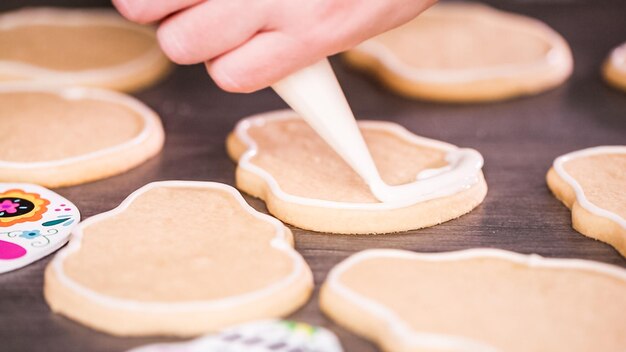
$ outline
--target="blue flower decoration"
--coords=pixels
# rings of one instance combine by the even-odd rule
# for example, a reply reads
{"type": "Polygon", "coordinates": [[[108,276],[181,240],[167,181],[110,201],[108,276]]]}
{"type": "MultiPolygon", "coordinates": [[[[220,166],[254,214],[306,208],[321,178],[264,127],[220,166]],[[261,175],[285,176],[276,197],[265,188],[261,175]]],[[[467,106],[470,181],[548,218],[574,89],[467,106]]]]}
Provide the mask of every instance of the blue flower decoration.
{"type": "Polygon", "coordinates": [[[41,234],[39,230],[31,230],[29,231],[23,231],[19,236],[19,237],[29,239],[33,239],[40,236],[41,234]]]}

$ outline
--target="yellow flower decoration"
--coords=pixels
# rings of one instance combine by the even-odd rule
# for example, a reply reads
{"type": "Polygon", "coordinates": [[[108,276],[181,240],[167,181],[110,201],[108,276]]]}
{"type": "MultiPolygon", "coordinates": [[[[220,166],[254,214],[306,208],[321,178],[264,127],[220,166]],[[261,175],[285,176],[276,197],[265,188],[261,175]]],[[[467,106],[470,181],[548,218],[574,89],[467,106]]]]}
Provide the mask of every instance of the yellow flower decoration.
{"type": "Polygon", "coordinates": [[[48,200],[41,198],[39,194],[35,193],[28,193],[18,189],[11,189],[0,193],[0,227],[8,227],[14,224],[26,222],[36,221],[42,219],[43,215],[47,210],[47,205],[51,204],[48,200]]]}

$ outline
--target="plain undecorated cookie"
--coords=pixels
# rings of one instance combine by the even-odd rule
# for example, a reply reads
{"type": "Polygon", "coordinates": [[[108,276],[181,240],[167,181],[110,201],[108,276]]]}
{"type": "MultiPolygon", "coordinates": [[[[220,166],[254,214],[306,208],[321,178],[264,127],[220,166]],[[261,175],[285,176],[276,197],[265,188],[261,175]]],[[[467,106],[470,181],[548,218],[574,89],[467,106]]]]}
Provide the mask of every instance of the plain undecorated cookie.
{"type": "Polygon", "coordinates": [[[623,44],[613,49],[609,56],[606,60],[602,68],[602,73],[604,78],[608,83],[617,88],[626,91],[626,43],[623,44]]]}
{"type": "Polygon", "coordinates": [[[626,146],[603,146],[585,149],[566,154],[556,159],[547,175],[547,183],[553,194],[572,211],[572,227],[584,235],[611,244],[626,258],[626,146]]]}
{"type": "Polygon", "coordinates": [[[94,216],[76,226],[70,244],[56,255],[45,271],[44,296],[52,310],[97,330],[117,335],[166,335],[189,336],[217,331],[232,325],[249,321],[281,317],[293,312],[307,301],[313,287],[312,273],[302,257],[294,250],[292,234],[282,223],[251,208],[234,188],[219,183],[180,181],[168,181],[148,184],[132,194],[114,210],[94,216]]]}
{"type": "Polygon", "coordinates": [[[464,251],[430,254],[396,250],[368,250],[353,255],[333,268],[322,287],[320,295],[320,307],[325,314],[347,329],[374,342],[385,351],[420,352],[429,351],[472,352],[586,352],[590,351],[621,352],[626,344],[626,271],[615,266],[577,259],[545,259],[536,255],[523,255],[495,249],[474,249],[464,251]]]}
{"type": "Polygon", "coordinates": [[[572,54],[566,41],[555,31],[540,21],[524,16],[497,10],[484,5],[458,2],[438,4],[404,25],[366,41],[344,54],[348,64],[373,75],[389,88],[405,96],[428,100],[451,102],[474,102],[499,100],[517,96],[535,94],[560,85],[570,76],[573,66],[572,54]]]}
{"type": "MultiPolygon", "coordinates": [[[[264,200],[270,213],[285,222],[309,230],[334,233],[359,234],[390,233],[432,226],[458,217],[469,212],[482,202],[487,192],[487,187],[481,171],[482,157],[473,150],[478,159],[470,174],[464,175],[462,188],[454,189],[443,187],[434,188],[429,197],[413,199],[401,202],[379,202],[370,191],[365,182],[293,111],[285,110],[256,115],[240,121],[227,140],[227,150],[231,158],[237,162],[236,183],[240,190],[264,200]]],[[[415,181],[417,177],[437,179],[455,169],[446,159],[469,151],[449,144],[417,136],[394,123],[378,121],[361,121],[359,125],[381,176],[387,184],[398,185],[415,181]]]]}
{"type": "Polygon", "coordinates": [[[68,186],[95,180],[118,174],[137,166],[158,153],[163,148],[164,132],[159,118],[152,110],[136,99],[121,93],[93,88],[43,88],[24,86],[0,86],[0,137],[0,182],[23,182],[34,183],[49,187],[68,186]]]}
{"type": "Polygon", "coordinates": [[[25,8],[0,15],[0,84],[4,81],[29,81],[41,84],[94,86],[126,91],[136,90],[152,84],[167,72],[170,64],[158,46],[154,28],[135,24],[125,20],[113,10],[98,9],[25,8]]]}

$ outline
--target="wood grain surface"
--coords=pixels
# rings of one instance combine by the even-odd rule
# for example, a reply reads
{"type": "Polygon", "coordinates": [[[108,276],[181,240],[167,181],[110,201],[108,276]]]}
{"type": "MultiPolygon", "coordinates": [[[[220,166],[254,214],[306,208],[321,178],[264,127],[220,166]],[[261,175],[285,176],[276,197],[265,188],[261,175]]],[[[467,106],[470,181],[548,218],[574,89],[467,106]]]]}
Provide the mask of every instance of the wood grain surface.
{"type": "MultiPolygon", "coordinates": [[[[316,292],[309,303],[288,318],[328,327],[337,333],[347,352],[377,352],[375,346],[338,327],[325,317],[318,308],[317,289],[333,266],[352,253],[369,248],[398,248],[427,252],[435,252],[480,247],[500,248],[525,253],[536,253],[548,257],[584,258],[626,267],[626,261],[610,246],[578,234],[571,227],[570,212],[550,194],[544,180],[545,174],[555,157],[577,149],[604,144],[626,144],[626,94],[605,86],[599,75],[599,67],[609,50],[626,39],[626,1],[490,1],[496,7],[530,15],[545,21],[558,31],[570,42],[575,58],[574,76],[561,87],[540,95],[491,104],[469,105],[445,105],[408,100],[394,95],[367,78],[346,68],[340,60],[334,59],[334,67],[357,116],[362,119],[382,119],[400,123],[417,134],[480,150],[485,158],[485,173],[490,190],[484,203],[468,215],[435,227],[391,235],[369,236],[346,236],[317,233],[293,228],[297,248],[309,263],[315,275],[316,292]]],[[[162,115],[167,135],[166,146],[160,155],[128,173],[97,182],[56,190],[77,205],[85,218],[115,207],[132,191],[151,181],[162,180],[205,180],[233,184],[235,166],[227,157],[224,146],[225,137],[239,119],[251,114],[286,107],[270,89],[247,95],[230,94],[220,91],[205,74],[203,66],[179,67],[159,84],[135,95],[162,115]]],[[[50,312],[42,297],[43,269],[49,261],[49,257],[22,269],[0,276],[0,351],[120,351],[149,342],[170,340],[159,338],[118,338],[97,332],[50,312]]],[[[0,3],[0,10],[12,9],[26,4],[76,6],[108,5],[107,1],[23,1],[5,0],[0,3]]],[[[261,211],[266,212],[263,202],[247,197],[249,203],[261,211]]]]}

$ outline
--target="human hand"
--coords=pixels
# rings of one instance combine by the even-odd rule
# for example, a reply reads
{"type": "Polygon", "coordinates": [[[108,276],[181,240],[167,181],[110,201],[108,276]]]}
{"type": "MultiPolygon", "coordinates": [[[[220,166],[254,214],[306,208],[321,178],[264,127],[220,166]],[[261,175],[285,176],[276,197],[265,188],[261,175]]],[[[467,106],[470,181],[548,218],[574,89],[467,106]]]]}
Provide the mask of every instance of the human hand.
{"type": "Polygon", "coordinates": [[[177,64],[192,64],[204,62],[211,77],[222,89],[232,92],[251,92],[268,86],[291,73],[312,64],[325,57],[350,48],[369,38],[406,22],[433,4],[435,0],[209,0],[113,0],[114,5],[126,18],[139,23],[162,21],[157,32],[159,42],[166,55],[177,64]]]}

